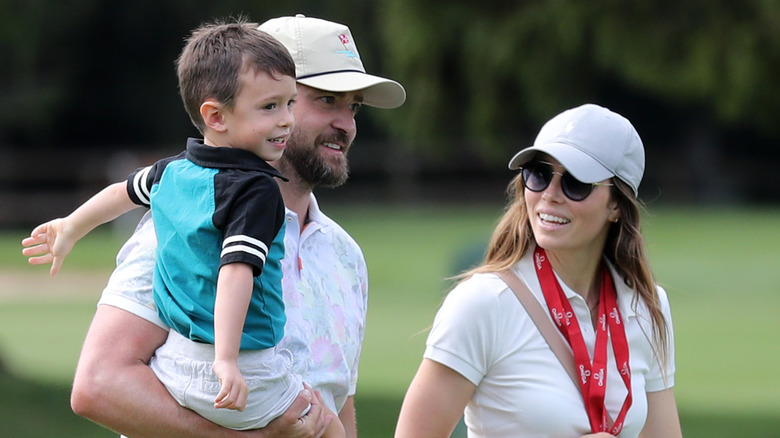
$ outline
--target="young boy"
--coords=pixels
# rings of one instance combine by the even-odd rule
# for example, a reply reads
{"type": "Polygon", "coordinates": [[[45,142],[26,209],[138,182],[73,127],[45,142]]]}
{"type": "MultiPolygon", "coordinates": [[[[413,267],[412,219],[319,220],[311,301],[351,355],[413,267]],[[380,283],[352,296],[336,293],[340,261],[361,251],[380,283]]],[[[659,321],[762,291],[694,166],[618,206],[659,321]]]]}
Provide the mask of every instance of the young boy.
{"type": "MultiPolygon", "coordinates": [[[[300,377],[290,373],[290,353],[273,349],[282,337],[285,320],[281,286],[285,208],[274,177],[283,178],[268,162],[281,157],[294,124],[291,108],[296,95],[295,66],[285,46],[253,25],[241,20],[231,23],[215,23],[195,29],[177,61],[180,91],[188,114],[204,138],[188,140],[186,151],[134,172],[125,183],[115,183],[97,194],[67,217],[39,225],[22,243],[31,264],[52,263],[51,274],[55,275],[76,242],[94,228],[140,205],[151,207],[158,243],[154,283],[155,300],[162,320],[172,328],[167,342],[156,353],[150,365],[177,401],[218,424],[237,429],[259,429],[286,410],[303,387],[300,377]]],[[[334,420],[325,436],[343,436],[343,426],[334,420]]]]}

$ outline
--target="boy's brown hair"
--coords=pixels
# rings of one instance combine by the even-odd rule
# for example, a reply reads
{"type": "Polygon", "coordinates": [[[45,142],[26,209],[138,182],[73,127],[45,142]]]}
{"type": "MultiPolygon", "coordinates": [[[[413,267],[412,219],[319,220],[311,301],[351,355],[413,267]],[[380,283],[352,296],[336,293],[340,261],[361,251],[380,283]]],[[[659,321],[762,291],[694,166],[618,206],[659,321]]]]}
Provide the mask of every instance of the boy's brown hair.
{"type": "Polygon", "coordinates": [[[238,76],[247,69],[251,69],[256,73],[265,73],[273,77],[288,76],[295,78],[295,65],[287,49],[277,40],[266,33],[257,29],[257,24],[248,22],[242,16],[231,22],[221,20],[203,25],[193,31],[176,62],[180,93],[186,110],[195,126],[203,133],[205,124],[200,115],[200,105],[209,98],[216,100],[230,109],[241,86],[238,76]]]}

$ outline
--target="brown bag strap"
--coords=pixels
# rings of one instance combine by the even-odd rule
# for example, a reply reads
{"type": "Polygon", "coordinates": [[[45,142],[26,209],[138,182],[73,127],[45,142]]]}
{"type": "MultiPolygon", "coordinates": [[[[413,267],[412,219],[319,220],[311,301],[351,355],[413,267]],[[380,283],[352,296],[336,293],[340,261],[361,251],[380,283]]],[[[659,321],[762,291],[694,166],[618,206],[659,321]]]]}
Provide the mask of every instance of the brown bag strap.
{"type": "Polygon", "coordinates": [[[505,270],[496,273],[510,288],[533,321],[551,349],[569,375],[576,388],[580,390],[578,375],[576,371],[573,353],[560,334],[548,317],[546,312],[539,302],[520,278],[509,270],[505,270]]]}
{"type": "MultiPolygon", "coordinates": [[[[547,316],[547,313],[522,280],[509,270],[505,270],[496,273],[511,289],[541,333],[552,351],[561,363],[577,389],[581,392],[578,374],[576,370],[573,353],[571,349],[547,316]]],[[[607,413],[610,424],[615,423],[611,414],[607,413]]]]}

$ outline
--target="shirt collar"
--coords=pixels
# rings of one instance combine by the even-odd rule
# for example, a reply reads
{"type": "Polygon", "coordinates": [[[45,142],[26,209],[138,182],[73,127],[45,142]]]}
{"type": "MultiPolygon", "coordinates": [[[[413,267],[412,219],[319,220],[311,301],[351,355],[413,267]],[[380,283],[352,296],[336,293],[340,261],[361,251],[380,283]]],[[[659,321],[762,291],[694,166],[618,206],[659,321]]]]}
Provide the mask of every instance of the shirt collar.
{"type": "Polygon", "coordinates": [[[624,318],[627,317],[636,317],[636,310],[633,304],[635,293],[634,289],[628,286],[612,264],[605,258],[606,263],[613,279],[617,296],[617,300],[620,311],[624,318]]]}
{"type": "Polygon", "coordinates": [[[242,149],[226,147],[214,147],[204,145],[203,140],[194,138],[188,138],[186,148],[186,158],[200,166],[210,168],[251,170],[264,172],[281,179],[287,181],[275,168],[256,155],[248,151],[242,149]]]}
{"type": "MultiPolygon", "coordinates": [[[[308,222],[307,229],[316,230],[326,233],[331,230],[329,219],[320,209],[316,198],[312,192],[310,195],[310,200],[308,208],[308,222]]],[[[293,211],[287,208],[286,209],[286,215],[290,220],[294,220],[297,225],[298,222],[298,215],[293,211]]]]}
{"type": "Polygon", "coordinates": [[[323,218],[324,215],[320,209],[316,198],[312,192],[310,195],[310,201],[308,211],[308,215],[309,221],[314,222],[320,223],[324,222],[323,218]]]}
{"type": "MultiPolygon", "coordinates": [[[[617,296],[617,300],[620,311],[623,317],[635,317],[637,312],[633,303],[635,293],[633,289],[627,286],[625,282],[610,262],[605,258],[609,270],[614,282],[617,296]]],[[[526,251],[520,262],[515,267],[515,272],[523,277],[528,285],[533,285],[532,289],[540,302],[544,302],[543,296],[536,272],[533,263],[533,253],[535,247],[533,243],[526,251]]],[[[556,277],[561,284],[564,292],[569,300],[576,297],[582,298],[562,282],[556,272],[556,277]]]]}

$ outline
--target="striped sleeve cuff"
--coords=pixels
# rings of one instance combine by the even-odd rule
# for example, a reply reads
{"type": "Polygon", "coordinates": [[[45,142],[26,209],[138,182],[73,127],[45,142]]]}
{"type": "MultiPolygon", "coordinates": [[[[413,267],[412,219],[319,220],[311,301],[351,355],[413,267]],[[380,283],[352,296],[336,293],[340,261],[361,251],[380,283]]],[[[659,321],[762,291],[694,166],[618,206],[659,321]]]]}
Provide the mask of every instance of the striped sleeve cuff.
{"type": "Polygon", "coordinates": [[[234,235],[227,238],[223,241],[222,251],[220,257],[224,259],[227,256],[234,253],[243,253],[236,258],[246,260],[256,259],[260,261],[252,264],[262,267],[264,265],[268,251],[268,247],[260,240],[244,235],[234,235]]]}

